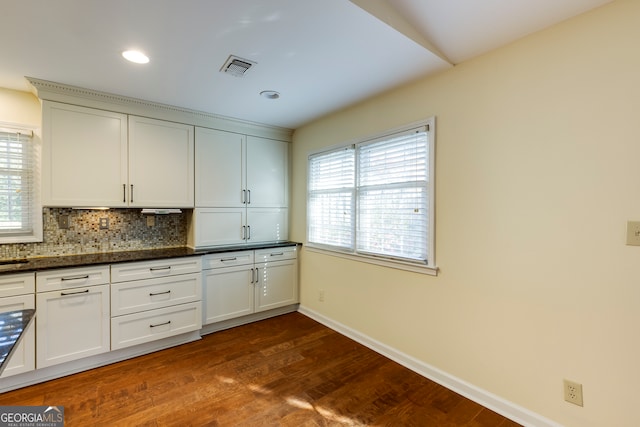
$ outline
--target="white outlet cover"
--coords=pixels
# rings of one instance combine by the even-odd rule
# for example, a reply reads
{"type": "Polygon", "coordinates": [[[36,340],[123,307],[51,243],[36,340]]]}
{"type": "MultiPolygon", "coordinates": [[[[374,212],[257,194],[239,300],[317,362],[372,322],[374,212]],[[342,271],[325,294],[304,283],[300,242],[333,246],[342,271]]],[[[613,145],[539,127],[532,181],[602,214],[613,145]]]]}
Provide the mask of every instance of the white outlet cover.
{"type": "Polygon", "coordinates": [[[627,245],[640,246],[640,221],[627,221],[627,236],[626,243],[627,245]]]}

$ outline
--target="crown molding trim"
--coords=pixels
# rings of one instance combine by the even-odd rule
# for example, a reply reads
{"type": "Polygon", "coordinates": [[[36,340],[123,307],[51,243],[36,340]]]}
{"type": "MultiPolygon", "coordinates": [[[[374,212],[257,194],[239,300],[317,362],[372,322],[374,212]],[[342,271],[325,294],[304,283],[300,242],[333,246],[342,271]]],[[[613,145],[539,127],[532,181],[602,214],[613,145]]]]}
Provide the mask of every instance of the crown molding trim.
{"type": "Polygon", "coordinates": [[[25,76],[33,88],[33,92],[39,99],[59,102],[123,113],[170,121],[256,136],[291,142],[293,130],[291,129],[251,122],[196,110],[119,95],[25,76]]]}

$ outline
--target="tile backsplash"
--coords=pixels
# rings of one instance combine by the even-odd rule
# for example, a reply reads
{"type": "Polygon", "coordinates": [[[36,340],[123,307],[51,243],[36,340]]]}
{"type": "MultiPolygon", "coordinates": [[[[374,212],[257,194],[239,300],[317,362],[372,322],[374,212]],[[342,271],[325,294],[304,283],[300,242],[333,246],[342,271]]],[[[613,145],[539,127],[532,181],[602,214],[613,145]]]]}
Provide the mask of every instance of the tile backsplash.
{"type": "Polygon", "coordinates": [[[89,210],[64,208],[43,208],[43,243],[6,244],[0,245],[0,259],[7,259],[46,256],[70,255],[103,252],[112,252],[132,250],[154,249],[183,246],[187,243],[187,213],[160,215],[151,215],[153,224],[147,221],[150,215],[142,214],[140,209],[89,210]],[[64,215],[68,216],[68,228],[60,228],[60,218],[64,215]],[[100,229],[100,219],[108,218],[108,229],[100,229]]]}

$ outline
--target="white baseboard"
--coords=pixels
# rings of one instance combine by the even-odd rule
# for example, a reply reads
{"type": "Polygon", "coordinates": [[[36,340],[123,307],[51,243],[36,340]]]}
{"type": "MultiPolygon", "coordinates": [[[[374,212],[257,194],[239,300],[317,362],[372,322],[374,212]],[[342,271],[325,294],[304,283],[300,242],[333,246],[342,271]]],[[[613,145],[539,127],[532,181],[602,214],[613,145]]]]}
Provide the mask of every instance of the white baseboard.
{"type": "Polygon", "coordinates": [[[301,305],[297,311],[346,336],[380,354],[433,381],[487,408],[524,426],[531,427],[562,427],[561,425],[529,410],[506,400],[487,391],[475,386],[410,356],[338,322],[326,317],[319,313],[301,305]]]}

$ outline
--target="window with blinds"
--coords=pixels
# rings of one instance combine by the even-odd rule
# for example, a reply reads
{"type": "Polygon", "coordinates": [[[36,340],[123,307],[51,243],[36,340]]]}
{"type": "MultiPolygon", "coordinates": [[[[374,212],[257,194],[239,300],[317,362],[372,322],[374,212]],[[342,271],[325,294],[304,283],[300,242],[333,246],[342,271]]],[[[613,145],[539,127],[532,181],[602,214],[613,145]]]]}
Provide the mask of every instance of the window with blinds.
{"type": "Polygon", "coordinates": [[[387,135],[326,152],[312,154],[309,159],[308,204],[308,243],[312,246],[354,254],[413,263],[434,267],[433,256],[433,165],[433,118],[424,124],[397,131],[387,135]]]}
{"type": "Polygon", "coordinates": [[[19,132],[1,129],[0,134],[0,242],[24,242],[41,240],[41,215],[36,206],[36,171],[35,152],[31,132],[19,132]]]}
{"type": "Polygon", "coordinates": [[[355,166],[354,147],[346,147],[335,151],[310,157],[309,162],[308,219],[308,238],[309,242],[346,249],[353,248],[354,238],[355,212],[355,166]]]}

